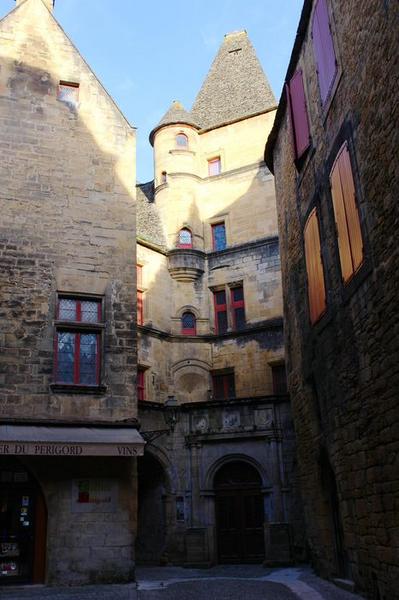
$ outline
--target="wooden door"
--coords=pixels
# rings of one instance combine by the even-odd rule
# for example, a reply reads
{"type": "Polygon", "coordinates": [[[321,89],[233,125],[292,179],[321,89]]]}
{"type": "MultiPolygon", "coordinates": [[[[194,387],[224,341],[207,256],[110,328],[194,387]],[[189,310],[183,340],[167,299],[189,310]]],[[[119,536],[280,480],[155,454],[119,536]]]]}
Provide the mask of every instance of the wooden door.
{"type": "Polygon", "coordinates": [[[254,468],[244,463],[235,462],[229,464],[218,473],[215,480],[216,494],[216,519],[218,558],[221,563],[258,563],[264,560],[264,514],[263,499],[260,488],[260,478],[254,468]]]}

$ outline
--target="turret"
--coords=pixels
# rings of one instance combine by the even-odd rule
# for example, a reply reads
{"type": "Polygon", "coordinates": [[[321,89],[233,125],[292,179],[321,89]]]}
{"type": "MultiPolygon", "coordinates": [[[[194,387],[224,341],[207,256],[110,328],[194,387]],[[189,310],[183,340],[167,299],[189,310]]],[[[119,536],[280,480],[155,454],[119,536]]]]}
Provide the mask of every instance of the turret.
{"type": "Polygon", "coordinates": [[[180,102],[174,101],[169,109],[159,123],[150,133],[150,141],[154,148],[154,164],[155,184],[156,188],[167,181],[169,174],[174,173],[184,173],[192,175],[197,174],[197,163],[198,131],[199,127],[195,122],[190,113],[186,111],[180,102]]]}

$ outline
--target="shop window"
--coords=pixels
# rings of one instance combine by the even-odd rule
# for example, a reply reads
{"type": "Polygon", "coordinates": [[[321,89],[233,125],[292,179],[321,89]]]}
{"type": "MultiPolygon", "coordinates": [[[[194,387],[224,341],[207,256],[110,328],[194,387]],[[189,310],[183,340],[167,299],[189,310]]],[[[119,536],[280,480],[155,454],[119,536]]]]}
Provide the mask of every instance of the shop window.
{"type": "Polygon", "coordinates": [[[191,312],[184,312],[181,319],[182,333],[184,335],[196,335],[196,319],[195,315],[191,312]]]}
{"type": "Polygon", "coordinates": [[[291,122],[293,130],[293,134],[296,160],[301,157],[310,145],[310,133],[307,108],[303,81],[302,70],[297,70],[287,86],[287,93],[288,103],[290,108],[291,122]]]}
{"type": "Polygon", "coordinates": [[[342,276],[344,283],[348,282],[353,276],[363,263],[363,242],[358,209],[350,157],[347,142],[341,148],[335,161],[330,176],[330,180],[338,243],[342,276]]]}
{"type": "Polygon", "coordinates": [[[224,290],[214,291],[214,300],[215,322],[215,328],[217,334],[221,334],[226,333],[228,328],[227,311],[226,291],[224,290]]]}
{"type": "Polygon", "coordinates": [[[235,384],[234,371],[219,373],[215,373],[212,375],[213,399],[218,400],[226,400],[230,399],[235,398],[235,384]]]}
{"type": "Polygon", "coordinates": [[[286,371],[285,364],[278,365],[272,366],[272,371],[273,393],[275,395],[282,395],[288,393],[287,386],[286,371]]]}
{"type": "Polygon", "coordinates": [[[221,172],[221,160],[219,156],[208,160],[208,175],[211,176],[215,176],[220,174],[221,172]]]}
{"type": "Polygon", "coordinates": [[[322,104],[324,105],[331,93],[337,73],[337,63],[328,12],[326,0],[317,0],[313,16],[312,31],[313,44],[317,67],[317,73],[322,104]]]}
{"type": "Polygon", "coordinates": [[[60,384],[90,386],[99,386],[100,380],[102,305],[101,300],[85,299],[66,297],[60,297],[58,301],[55,343],[55,383],[60,384]]]}
{"type": "Polygon", "coordinates": [[[137,265],[137,325],[144,325],[144,293],[142,289],[142,271],[143,269],[141,265],[137,265]]]}
{"type": "Polygon", "coordinates": [[[308,291],[310,315],[310,319],[312,324],[316,322],[324,313],[326,309],[326,299],[323,264],[321,254],[320,236],[318,220],[316,208],[314,208],[310,214],[305,226],[304,232],[305,254],[308,284],[308,291]]]}
{"type": "Polygon", "coordinates": [[[223,250],[227,247],[226,235],[226,231],[225,222],[221,222],[212,225],[212,240],[213,250],[218,251],[223,250]]]}
{"type": "Polygon", "coordinates": [[[188,137],[184,133],[180,133],[176,135],[176,146],[179,148],[188,148],[188,137]]]}
{"type": "Polygon", "coordinates": [[[179,248],[184,248],[189,249],[193,247],[192,242],[192,235],[191,231],[187,228],[182,228],[179,233],[178,244],[179,248]]]}
{"type": "Polygon", "coordinates": [[[144,401],[145,399],[145,371],[142,367],[138,367],[137,372],[137,400],[140,401],[144,401]]]}
{"type": "Polygon", "coordinates": [[[243,286],[238,286],[231,289],[231,308],[233,328],[236,330],[244,329],[245,325],[245,316],[244,293],[243,286]]]}
{"type": "Polygon", "coordinates": [[[57,98],[58,100],[69,104],[76,107],[78,105],[79,97],[79,84],[70,82],[60,81],[57,92],[57,98]]]}

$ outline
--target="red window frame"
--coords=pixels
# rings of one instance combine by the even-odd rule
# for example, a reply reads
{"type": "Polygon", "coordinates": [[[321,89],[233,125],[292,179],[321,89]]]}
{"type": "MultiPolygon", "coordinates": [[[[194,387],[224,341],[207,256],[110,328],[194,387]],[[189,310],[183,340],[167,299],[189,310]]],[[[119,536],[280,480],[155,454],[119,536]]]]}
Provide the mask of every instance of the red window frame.
{"type": "Polygon", "coordinates": [[[226,290],[217,290],[213,292],[214,300],[215,327],[216,334],[221,334],[226,333],[228,328],[227,317],[227,305],[226,290]],[[226,318],[226,327],[225,331],[220,331],[219,322],[219,314],[224,313],[226,318]],[[218,294],[222,293],[224,294],[224,303],[218,303],[218,294]]]}
{"type": "Polygon", "coordinates": [[[102,320],[102,304],[101,300],[89,298],[75,298],[60,296],[57,302],[57,308],[56,315],[59,323],[55,332],[54,345],[54,379],[55,383],[63,385],[77,385],[87,387],[97,386],[100,385],[101,362],[101,332],[96,329],[96,325],[100,324],[102,320]],[[81,335],[90,334],[95,335],[96,343],[95,384],[90,384],[80,383],[80,361],[81,335]],[[59,348],[58,344],[59,340],[59,335],[63,333],[69,333],[75,335],[75,341],[73,357],[73,382],[62,381],[58,376],[59,348]],[[72,320],[60,319],[60,302],[65,299],[71,300],[76,303],[76,319],[72,320]],[[97,303],[97,322],[85,321],[82,320],[82,302],[89,301],[97,303]],[[81,330],[78,325],[90,325],[88,329],[81,330]]]}
{"type": "Polygon", "coordinates": [[[142,265],[136,264],[137,276],[137,296],[136,301],[137,299],[137,325],[144,325],[144,293],[142,289],[139,289],[142,287],[143,275],[143,269],[142,265]]]}
{"type": "Polygon", "coordinates": [[[234,372],[230,372],[228,373],[216,373],[212,375],[213,397],[216,400],[227,400],[235,397],[235,383],[234,372]],[[218,396],[217,392],[218,388],[222,390],[222,394],[218,396]],[[233,390],[233,394],[231,395],[230,391],[231,387],[233,390]]]}
{"type": "Polygon", "coordinates": [[[286,371],[285,364],[278,365],[272,366],[272,371],[273,393],[275,395],[282,395],[288,393],[286,371]]]}
{"type": "Polygon", "coordinates": [[[179,230],[178,247],[184,249],[191,249],[193,248],[192,237],[192,233],[190,229],[186,227],[185,227],[179,230]],[[185,243],[181,243],[180,238],[180,236],[182,232],[189,232],[190,236],[191,242],[186,244],[185,243]]]}
{"type": "Polygon", "coordinates": [[[145,371],[142,367],[138,367],[137,370],[137,379],[136,383],[137,393],[137,400],[140,401],[144,401],[145,399],[145,371]]]}
{"type": "Polygon", "coordinates": [[[222,157],[218,156],[208,160],[208,176],[215,176],[220,174],[221,172],[221,158],[222,157]],[[216,170],[214,167],[216,167],[217,166],[216,170]]]}
{"type": "Polygon", "coordinates": [[[190,311],[185,311],[182,316],[182,322],[181,320],[182,326],[182,327],[181,331],[183,335],[196,335],[196,318],[194,314],[190,311]],[[184,316],[185,314],[189,314],[193,316],[194,320],[194,327],[192,328],[185,328],[183,322],[184,316]]]}
{"type": "Polygon", "coordinates": [[[226,232],[226,228],[225,221],[222,221],[211,225],[212,231],[212,246],[214,251],[222,250],[226,248],[227,246],[226,232]],[[225,244],[223,248],[217,248],[217,244],[215,234],[217,228],[223,226],[225,235],[225,244]]]}
{"type": "Polygon", "coordinates": [[[243,327],[237,325],[237,309],[243,309],[244,313],[244,326],[245,324],[245,311],[244,290],[242,285],[240,286],[236,286],[231,289],[231,303],[232,321],[234,329],[242,329],[243,327]],[[237,290],[242,290],[242,299],[238,300],[234,299],[234,295],[237,290]]]}

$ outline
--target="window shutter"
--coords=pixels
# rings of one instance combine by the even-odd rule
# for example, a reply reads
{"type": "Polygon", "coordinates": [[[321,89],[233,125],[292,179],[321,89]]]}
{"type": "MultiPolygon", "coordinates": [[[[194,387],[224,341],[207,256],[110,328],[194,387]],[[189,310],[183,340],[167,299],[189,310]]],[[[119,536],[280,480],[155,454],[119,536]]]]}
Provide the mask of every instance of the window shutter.
{"type": "Polygon", "coordinates": [[[308,289],[310,313],[310,319],[312,324],[316,322],[324,312],[326,307],[326,299],[323,266],[321,256],[321,252],[319,228],[316,208],[314,208],[309,217],[305,226],[304,233],[306,263],[308,282],[308,289]]]}
{"type": "Polygon", "coordinates": [[[308,116],[302,74],[302,70],[298,70],[292,78],[289,84],[291,111],[294,133],[296,158],[300,158],[300,157],[308,147],[310,142],[310,137],[308,116]]]}
{"type": "Polygon", "coordinates": [[[330,176],[332,198],[336,224],[341,267],[342,275],[344,282],[348,281],[361,265],[363,261],[363,243],[359,217],[356,201],[354,184],[349,152],[346,142],[342,147],[333,166],[330,176]]]}
{"type": "Polygon", "coordinates": [[[332,198],[335,217],[339,251],[342,275],[344,281],[347,281],[352,275],[352,263],[349,238],[346,220],[345,208],[341,185],[338,163],[336,162],[330,177],[332,198]]]}
{"type": "Polygon", "coordinates": [[[322,104],[324,104],[328,97],[334,82],[337,70],[337,65],[332,35],[331,32],[327,5],[325,0],[318,0],[314,11],[312,31],[315,54],[317,65],[319,85],[322,104]]]}

